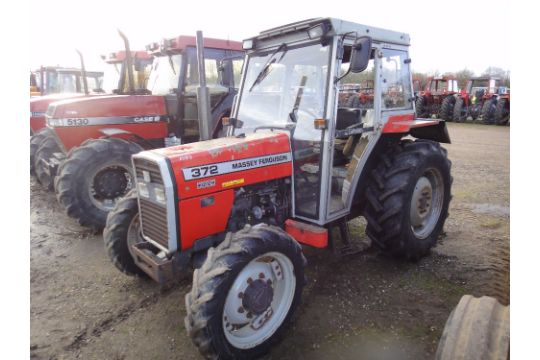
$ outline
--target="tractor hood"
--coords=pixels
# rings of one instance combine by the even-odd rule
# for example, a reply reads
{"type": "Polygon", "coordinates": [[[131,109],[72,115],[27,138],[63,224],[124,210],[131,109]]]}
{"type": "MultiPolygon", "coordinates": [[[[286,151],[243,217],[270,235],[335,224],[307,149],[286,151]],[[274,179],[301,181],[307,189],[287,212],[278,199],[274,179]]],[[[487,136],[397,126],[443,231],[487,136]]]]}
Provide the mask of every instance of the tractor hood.
{"type": "Polygon", "coordinates": [[[88,96],[90,96],[83,93],[62,93],[58,94],[53,94],[44,96],[36,97],[30,99],[30,111],[33,113],[42,113],[38,115],[32,115],[35,116],[45,116],[45,112],[46,112],[49,105],[54,102],[67,99],[82,98],[88,96]]]}
{"type": "Polygon", "coordinates": [[[288,133],[264,131],[240,137],[229,137],[148,151],[160,158],[166,158],[169,163],[176,181],[178,198],[184,199],[271,180],[291,176],[292,172],[292,157],[288,133]]]}
{"type": "MultiPolygon", "coordinates": [[[[57,119],[73,118],[78,119],[83,118],[88,119],[90,123],[96,118],[132,117],[136,123],[138,117],[151,116],[161,116],[166,115],[166,108],[163,96],[139,95],[106,95],[104,96],[92,97],[80,99],[73,99],[60,101],[51,105],[47,112],[48,118],[57,119]]],[[[149,121],[140,121],[143,122],[151,122],[149,121]]]]}

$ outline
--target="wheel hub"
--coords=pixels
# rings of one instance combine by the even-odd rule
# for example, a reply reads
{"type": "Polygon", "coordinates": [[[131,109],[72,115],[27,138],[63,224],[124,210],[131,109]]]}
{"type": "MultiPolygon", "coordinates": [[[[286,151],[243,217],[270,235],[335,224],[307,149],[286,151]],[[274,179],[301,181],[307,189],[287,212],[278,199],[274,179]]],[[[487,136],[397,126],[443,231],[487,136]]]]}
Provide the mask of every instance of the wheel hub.
{"type": "Polygon", "coordinates": [[[94,179],[94,188],[96,192],[96,196],[100,198],[113,199],[119,196],[124,194],[128,185],[128,180],[126,177],[126,171],[119,167],[112,167],[103,170],[96,175],[94,179]]]}
{"type": "Polygon", "coordinates": [[[413,197],[411,203],[411,223],[414,227],[421,226],[428,215],[431,205],[432,191],[432,187],[430,181],[425,177],[421,177],[418,181],[416,185],[413,193],[413,197]]]}
{"type": "Polygon", "coordinates": [[[252,313],[256,315],[262,314],[270,305],[272,301],[273,297],[273,288],[268,282],[258,279],[252,282],[247,288],[242,298],[242,304],[245,309],[252,313]]]}

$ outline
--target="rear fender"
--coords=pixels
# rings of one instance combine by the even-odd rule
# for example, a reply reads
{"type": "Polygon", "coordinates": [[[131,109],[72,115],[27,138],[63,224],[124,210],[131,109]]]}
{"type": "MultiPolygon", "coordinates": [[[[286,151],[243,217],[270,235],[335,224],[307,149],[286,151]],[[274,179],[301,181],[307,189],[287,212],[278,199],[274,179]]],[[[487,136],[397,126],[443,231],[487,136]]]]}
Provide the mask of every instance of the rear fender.
{"type": "Polygon", "coordinates": [[[123,129],[115,128],[103,128],[98,131],[103,134],[102,138],[118,138],[134,142],[140,145],[145,149],[151,149],[155,147],[154,145],[142,137],[129,131],[123,129]]]}
{"type": "Polygon", "coordinates": [[[393,134],[403,134],[401,135],[409,134],[417,138],[426,139],[444,143],[451,143],[445,121],[433,119],[415,119],[414,114],[406,114],[404,115],[398,115],[390,116],[387,123],[384,126],[382,131],[384,135],[393,134]]]}

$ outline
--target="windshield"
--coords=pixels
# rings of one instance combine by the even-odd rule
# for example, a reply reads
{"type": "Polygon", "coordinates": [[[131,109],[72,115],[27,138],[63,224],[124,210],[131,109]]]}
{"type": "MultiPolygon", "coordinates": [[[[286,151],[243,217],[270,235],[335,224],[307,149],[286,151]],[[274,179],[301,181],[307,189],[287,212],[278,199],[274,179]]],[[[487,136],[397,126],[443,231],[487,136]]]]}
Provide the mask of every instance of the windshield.
{"type": "Polygon", "coordinates": [[[178,87],[182,54],[176,54],[171,56],[159,56],[154,58],[151,72],[148,81],[148,90],[150,90],[153,95],[165,95],[171,93],[171,89],[177,89],[178,87]]]}
{"type": "Polygon", "coordinates": [[[118,87],[122,67],[122,63],[107,63],[104,72],[102,89],[107,93],[112,94],[118,87]]]}
{"type": "Polygon", "coordinates": [[[78,75],[70,73],[52,72],[49,75],[48,93],[73,93],[78,92],[77,85],[77,79],[78,75]]]}
{"type": "Polygon", "coordinates": [[[284,127],[296,120],[295,139],[320,140],[321,133],[314,128],[313,119],[323,118],[327,84],[327,74],[330,55],[330,47],[317,44],[296,48],[289,47],[282,45],[276,50],[263,53],[257,53],[250,55],[247,64],[245,80],[240,97],[240,102],[237,118],[244,124],[235,133],[248,133],[261,126],[269,126],[284,127]]]}

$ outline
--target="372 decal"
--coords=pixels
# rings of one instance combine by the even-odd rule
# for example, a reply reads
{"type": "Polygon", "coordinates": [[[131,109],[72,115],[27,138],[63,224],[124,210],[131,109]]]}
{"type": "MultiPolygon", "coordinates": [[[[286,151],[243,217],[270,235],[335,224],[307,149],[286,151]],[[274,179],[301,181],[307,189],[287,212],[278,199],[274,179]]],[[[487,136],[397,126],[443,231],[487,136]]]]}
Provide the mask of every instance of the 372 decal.
{"type": "Polygon", "coordinates": [[[194,179],[202,177],[204,177],[212,175],[217,175],[218,173],[218,169],[217,165],[211,165],[207,166],[203,166],[192,168],[190,169],[191,173],[191,178],[194,179]]]}

